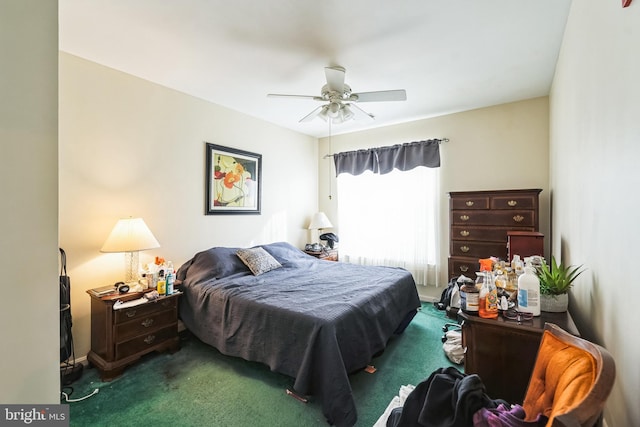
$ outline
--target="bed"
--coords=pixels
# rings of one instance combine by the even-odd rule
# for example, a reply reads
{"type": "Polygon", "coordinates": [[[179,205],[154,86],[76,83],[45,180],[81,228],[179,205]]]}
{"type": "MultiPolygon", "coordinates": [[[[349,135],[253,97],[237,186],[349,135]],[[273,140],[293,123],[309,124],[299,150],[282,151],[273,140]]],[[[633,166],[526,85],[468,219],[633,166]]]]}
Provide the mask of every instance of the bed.
{"type": "Polygon", "coordinates": [[[265,364],[272,370],[294,378],[293,391],[300,396],[310,395],[319,400],[328,422],[333,425],[350,426],[356,422],[357,415],[348,375],[367,366],[375,355],[383,350],[392,335],[401,333],[411,320],[420,304],[414,281],[409,272],[400,268],[365,266],[321,260],[308,255],[288,243],[278,242],[248,249],[263,255],[272,266],[252,272],[254,265],[236,255],[239,248],[217,247],[200,252],[181,266],[177,273],[177,281],[182,291],[180,316],[185,325],[196,337],[227,355],[265,364]]]}

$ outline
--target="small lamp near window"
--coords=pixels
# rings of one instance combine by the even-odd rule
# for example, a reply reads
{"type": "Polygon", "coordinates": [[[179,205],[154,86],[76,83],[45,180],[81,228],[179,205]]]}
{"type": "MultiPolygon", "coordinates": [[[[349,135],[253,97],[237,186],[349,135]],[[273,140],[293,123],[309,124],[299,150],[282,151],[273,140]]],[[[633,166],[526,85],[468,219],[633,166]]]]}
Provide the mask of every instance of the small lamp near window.
{"type": "Polygon", "coordinates": [[[139,261],[139,251],[161,247],[159,243],[153,235],[142,218],[128,218],[126,219],[121,219],[117,222],[100,251],[106,253],[125,252],[125,284],[138,281],[139,261]]]}
{"type": "MultiPolygon", "coordinates": [[[[333,226],[324,212],[316,212],[313,216],[308,227],[309,230],[318,229],[318,235],[321,234],[323,229],[328,228],[332,228],[333,226]]],[[[318,245],[320,245],[318,241],[318,245]]]]}

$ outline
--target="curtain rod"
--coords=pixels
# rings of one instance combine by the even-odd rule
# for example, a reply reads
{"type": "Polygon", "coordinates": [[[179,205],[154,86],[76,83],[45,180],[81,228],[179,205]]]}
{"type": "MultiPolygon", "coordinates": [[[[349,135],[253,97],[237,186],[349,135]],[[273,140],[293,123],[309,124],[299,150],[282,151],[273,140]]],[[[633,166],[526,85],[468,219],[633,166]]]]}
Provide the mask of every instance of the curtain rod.
{"type": "MultiPolygon", "coordinates": [[[[445,142],[449,142],[449,139],[447,138],[444,138],[440,139],[435,139],[437,140],[439,144],[445,142]]],[[[334,156],[334,154],[327,154],[323,156],[323,159],[329,158],[334,156]]]]}

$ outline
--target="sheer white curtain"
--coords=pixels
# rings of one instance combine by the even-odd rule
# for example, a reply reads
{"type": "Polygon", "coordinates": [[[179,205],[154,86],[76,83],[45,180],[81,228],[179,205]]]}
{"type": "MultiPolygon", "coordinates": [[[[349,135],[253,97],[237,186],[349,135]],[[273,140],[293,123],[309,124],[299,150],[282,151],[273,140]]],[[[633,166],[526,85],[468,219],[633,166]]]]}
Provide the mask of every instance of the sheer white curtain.
{"type": "Polygon", "coordinates": [[[356,176],[346,173],[340,174],[337,179],[338,213],[340,236],[340,256],[342,260],[353,263],[369,265],[381,265],[402,267],[411,272],[417,285],[437,285],[438,270],[439,190],[439,168],[417,167],[408,171],[394,170],[390,173],[381,175],[369,171],[356,176]]]}

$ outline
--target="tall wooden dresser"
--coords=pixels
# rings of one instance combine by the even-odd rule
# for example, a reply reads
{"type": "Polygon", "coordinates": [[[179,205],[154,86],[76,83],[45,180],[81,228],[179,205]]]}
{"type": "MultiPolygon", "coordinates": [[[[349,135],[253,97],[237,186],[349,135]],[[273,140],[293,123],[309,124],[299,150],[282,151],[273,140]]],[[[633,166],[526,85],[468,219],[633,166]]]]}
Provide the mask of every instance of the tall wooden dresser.
{"type": "Polygon", "coordinates": [[[448,261],[448,275],[449,279],[463,274],[475,280],[475,273],[479,267],[478,259],[493,256],[506,260],[508,255],[507,244],[507,231],[539,231],[539,194],[541,189],[450,192],[450,255],[448,261]]]}

